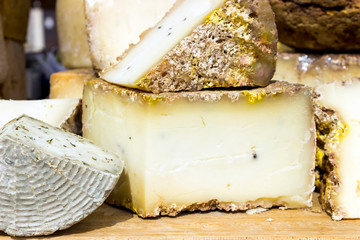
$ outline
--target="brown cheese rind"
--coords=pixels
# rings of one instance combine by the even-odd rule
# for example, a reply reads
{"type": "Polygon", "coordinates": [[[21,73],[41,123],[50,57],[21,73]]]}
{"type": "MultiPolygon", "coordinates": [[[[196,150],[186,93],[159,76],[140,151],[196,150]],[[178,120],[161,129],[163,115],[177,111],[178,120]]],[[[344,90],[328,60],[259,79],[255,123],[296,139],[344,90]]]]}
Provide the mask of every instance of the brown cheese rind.
{"type": "Polygon", "coordinates": [[[345,51],[360,50],[360,4],[358,0],[269,0],[275,13],[277,26],[279,33],[279,41],[291,47],[303,50],[330,51],[345,51]]]}
{"type": "Polygon", "coordinates": [[[270,81],[275,71],[277,44],[277,33],[274,19],[274,15],[268,2],[259,0],[251,1],[228,0],[222,8],[216,10],[207,17],[204,23],[199,26],[188,36],[178,44],[162,58],[161,62],[154,67],[142,78],[138,81],[137,85],[140,89],[156,93],[172,91],[194,91],[208,88],[225,87],[258,86],[266,86],[270,81]],[[248,15],[248,19],[243,17],[248,15]]]}

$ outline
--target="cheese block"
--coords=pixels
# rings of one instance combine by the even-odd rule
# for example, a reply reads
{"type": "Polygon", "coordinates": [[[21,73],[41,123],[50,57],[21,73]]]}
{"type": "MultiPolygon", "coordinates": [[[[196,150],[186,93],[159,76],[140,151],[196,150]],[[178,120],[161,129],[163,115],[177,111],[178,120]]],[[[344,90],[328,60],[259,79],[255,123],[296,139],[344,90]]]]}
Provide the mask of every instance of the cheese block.
{"type": "Polygon", "coordinates": [[[118,185],[107,201],[108,203],[129,208],[142,217],[153,217],[163,215],[176,216],[180,211],[209,210],[220,209],[228,211],[245,210],[258,207],[284,206],[290,208],[306,207],[311,206],[311,197],[314,186],[315,130],[312,108],[311,91],[306,87],[284,83],[274,83],[267,87],[250,90],[205,91],[153,94],[120,87],[99,79],[87,81],[84,89],[83,104],[83,132],[85,137],[106,148],[119,154],[125,160],[125,168],[118,185]]]}
{"type": "Polygon", "coordinates": [[[32,236],[47,235],[59,230],[65,229],[82,220],[101,205],[117,183],[123,168],[123,163],[119,157],[106,151],[83,138],[27,116],[23,116],[4,126],[0,131],[0,169],[1,173],[0,180],[0,229],[12,236],[32,236]]]}
{"type": "Polygon", "coordinates": [[[266,86],[272,77],[275,69],[275,62],[277,35],[274,17],[268,1],[252,0],[239,1],[235,0],[177,0],[171,9],[172,1],[167,0],[144,3],[146,1],[131,1],[137,3],[129,4],[123,0],[107,0],[103,1],[85,0],[90,48],[94,65],[99,71],[99,76],[109,82],[132,88],[137,88],[155,93],[172,91],[193,90],[200,90],[206,88],[250,86],[266,86]],[[149,12],[143,17],[138,16],[144,11],[149,12]],[[137,11],[133,10],[133,6],[138,4],[137,11]],[[130,35],[128,29],[134,29],[130,35]],[[166,13],[165,17],[158,21],[166,13]]]}
{"type": "Polygon", "coordinates": [[[59,45],[59,53],[61,62],[65,67],[70,68],[88,68],[92,67],[91,59],[87,37],[86,28],[84,8],[84,0],[56,0],[56,14],[57,26],[59,45]]]}
{"type": "Polygon", "coordinates": [[[346,81],[355,77],[360,77],[360,54],[323,54],[325,55],[317,54],[291,53],[278,53],[277,65],[275,74],[273,78],[275,80],[287,81],[287,82],[304,84],[308,86],[315,87],[319,86],[324,83],[330,83],[336,81],[346,81]]]}
{"type": "Polygon", "coordinates": [[[80,99],[75,98],[73,99],[63,99],[41,100],[20,100],[16,101],[10,100],[0,100],[0,128],[8,122],[13,119],[25,114],[29,116],[45,122],[51,125],[56,127],[60,127],[66,130],[77,134],[81,134],[82,130],[81,116],[82,112],[80,99]]]}
{"type": "Polygon", "coordinates": [[[83,92],[83,87],[84,81],[90,80],[90,79],[94,78],[95,74],[92,69],[76,69],[72,70],[67,70],[59,72],[53,73],[50,78],[50,92],[49,99],[64,98],[82,98],[83,92]]]}
{"type": "Polygon", "coordinates": [[[358,146],[360,133],[360,109],[357,104],[360,100],[359,92],[360,90],[360,78],[346,81],[338,81],[321,85],[317,89],[319,96],[317,101],[322,110],[317,116],[319,151],[319,160],[321,160],[322,179],[320,189],[320,201],[324,210],[330,214],[334,220],[354,218],[360,218],[360,167],[359,162],[360,154],[360,150],[358,146]]]}
{"type": "Polygon", "coordinates": [[[358,106],[360,86],[360,55],[356,54],[342,54],[312,55],[296,53],[280,53],[278,59],[277,70],[274,78],[295,83],[302,83],[314,88],[317,96],[315,99],[315,116],[317,127],[317,141],[318,145],[316,166],[317,164],[317,186],[320,191],[320,201],[323,208],[331,215],[334,220],[338,220],[350,218],[360,218],[360,169],[358,162],[360,155],[360,151],[357,145],[359,141],[360,131],[360,111],[358,106]]]}

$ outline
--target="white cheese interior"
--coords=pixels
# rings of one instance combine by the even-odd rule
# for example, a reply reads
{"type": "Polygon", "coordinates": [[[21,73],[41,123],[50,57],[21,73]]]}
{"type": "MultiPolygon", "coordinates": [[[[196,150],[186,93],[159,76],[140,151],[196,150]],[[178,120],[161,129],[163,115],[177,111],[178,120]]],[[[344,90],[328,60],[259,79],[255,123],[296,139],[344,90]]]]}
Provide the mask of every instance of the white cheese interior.
{"type": "MultiPolygon", "coordinates": [[[[319,86],[316,90],[321,94],[321,98],[318,100],[326,107],[335,110],[340,116],[345,123],[347,129],[345,135],[341,140],[336,152],[337,165],[336,172],[338,174],[340,183],[339,190],[335,195],[334,203],[336,204],[336,207],[340,209],[344,218],[360,218],[360,150],[359,146],[360,140],[360,109],[359,105],[360,101],[360,80],[355,80],[344,84],[340,83],[331,83],[319,86]]],[[[339,218],[340,216],[335,217],[339,218]]]]}
{"type": "Polygon", "coordinates": [[[183,0],[159,23],[152,29],[147,32],[142,40],[135,46],[131,48],[120,61],[120,62],[110,69],[106,69],[99,75],[104,79],[110,82],[129,87],[136,87],[136,84],[141,77],[145,76],[146,73],[161,60],[163,56],[173,48],[178,43],[188,35],[189,35],[194,28],[203,22],[208,14],[220,7],[224,2],[224,0],[183,0]]]}
{"type": "Polygon", "coordinates": [[[58,127],[69,118],[71,117],[74,110],[80,103],[80,98],[74,98],[72,99],[62,99],[40,100],[0,100],[0,128],[8,122],[24,114],[34,118],[45,122],[53,126],[58,127]]]}
{"type": "Polygon", "coordinates": [[[240,205],[253,201],[268,199],[273,202],[279,201],[290,207],[299,207],[310,206],[314,180],[313,173],[315,144],[310,95],[300,94],[291,97],[285,94],[274,97],[266,97],[261,101],[253,104],[248,102],[245,97],[237,102],[231,102],[226,96],[218,102],[190,102],[186,99],[179,99],[170,104],[162,102],[150,103],[133,102],[126,96],[122,97],[114,92],[103,92],[100,88],[91,90],[86,87],[83,100],[85,108],[83,117],[84,135],[96,143],[121,155],[125,161],[126,175],[120,185],[111,198],[121,202],[130,198],[136,211],[141,214],[150,214],[157,211],[159,206],[188,206],[194,203],[200,203],[215,199],[224,202],[240,205]]]}
{"type": "Polygon", "coordinates": [[[90,42],[90,49],[95,67],[99,69],[103,69],[117,62],[117,58],[123,54],[132,44],[136,44],[140,41],[142,33],[151,28],[158,23],[173,6],[176,0],[90,0],[85,0],[88,33],[90,42]]]}
{"type": "Polygon", "coordinates": [[[69,133],[27,116],[24,116],[16,121],[13,121],[4,126],[0,131],[0,136],[3,137],[7,136],[7,135],[16,139],[21,139],[21,142],[28,146],[32,146],[39,152],[45,152],[54,157],[68,159],[72,160],[74,162],[81,162],[96,169],[114,174],[120,174],[122,170],[123,164],[121,160],[114,154],[106,152],[101,148],[87,140],[76,135],[69,133]]]}

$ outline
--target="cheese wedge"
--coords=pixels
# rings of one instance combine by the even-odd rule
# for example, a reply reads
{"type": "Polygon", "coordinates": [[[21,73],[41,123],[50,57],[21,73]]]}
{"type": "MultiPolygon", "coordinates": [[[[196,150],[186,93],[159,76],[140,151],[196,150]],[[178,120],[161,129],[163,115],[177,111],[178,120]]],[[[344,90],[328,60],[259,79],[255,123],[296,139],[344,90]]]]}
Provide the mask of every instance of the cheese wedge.
{"type": "Polygon", "coordinates": [[[123,163],[119,157],[102,149],[85,139],[27,116],[23,116],[4,126],[0,131],[0,169],[1,173],[0,180],[0,229],[12,236],[32,236],[47,235],[59,230],[65,229],[82,220],[101,205],[117,183],[123,168],[123,163]]]}
{"type": "Polygon", "coordinates": [[[95,72],[91,69],[77,69],[73,70],[69,70],[53,73],[50,78],[50,92],[49,99],[64,98],[82,98],[84,81],[87,81],[95,77],[95,72]]]}
{"type": "Polygon", "coordinates": [[[108,203],[127,207],[142,217],[153,217],[161,215],[173,216],[183,211],[222,209],[227,211],[246,210],[260,206],[266,208],[277,206],[294,208],[311,206],[311,196],[314,186],[315,130],[312,108],[311,91],[305,87],[283,83],[274,83],[267,87],[251,90],[185,92],[154,94],[119,87],[99,79],[88,81],[84,88],[83,105],[83,126],[84,136],[98,144],[121,155],[125,162],[125,171],[112,195],[108,198],[108,203]]]}
{"type": "Polygon", "coordinates": [[[10,100],[0,100],[0,128],[10,121],[24,114],[37,119],[45,122],[51,125],[56,127],[60,127],[68,131],[78,134],[82,134],[81,109],[81,104],[80,99],[76,98],[74,99],[63,99],[41,100],[20,100],[16,101],[10,100]]]}
{"type": "Polygon", "coordinates": [[[360,151],[358,146],[360,133],[360,110],[357,104],[360,100],[359,94],[360,88],[360,55],[352,54],[347,54],[311,55],[295,53],[280,53],[278,59],[277,70],[274,78],[296,83],[302,83],[313,87],[317,95],[315,99],[315,112],[317,128],[317,141],[318,145],[317,158],[317,186],[320,191],[320,201],[323,208],[331,215],[334,220],[338,220],[350,218],[360,218],[360,169],[359,165],[360,151]]]}
{"type": "Polygon", "coordinates": [[[135,1],[131,4],[123,0],[85,0],[90,48],[95,67],[99,70],[100,77],[110,82],[132,88],[137,88],[155,93],[172,91],[193,90],[200,90],[204,88],[251,86],[266,86],[272,77],[275,69],[275,62],[277,35],[273,13],[268,1],[204,0],[179,0],[175,2],[166,0],[151,2],[135,1]],[[138,17],[144,11],[148,12],[144,16],[138,17]],[[133,9],[138,3],[137,10],[133,9]]]}
{"type": "Polygon", "coordinates": [[[87,38],[85,17],[84,8],[84,0],[56,0],[56,16],[59,45],[59,53],[61,62],[65,67],[70,68],[91,68],[92,66],[89,47],[87,38]]]}

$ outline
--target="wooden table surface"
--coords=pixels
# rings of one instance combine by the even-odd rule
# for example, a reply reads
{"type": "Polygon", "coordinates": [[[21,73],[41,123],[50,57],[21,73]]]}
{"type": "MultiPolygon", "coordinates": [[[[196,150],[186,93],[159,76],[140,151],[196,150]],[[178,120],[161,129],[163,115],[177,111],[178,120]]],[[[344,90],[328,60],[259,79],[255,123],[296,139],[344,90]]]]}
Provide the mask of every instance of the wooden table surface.
{"type": "MultiPolygon", "coordinates": [[[[328,215],[321,211],[317,199],[318,195],[314,195],[314,208],[303,210],[283,210],[275,209],[265,212],[251,215],[244,213],[229,213],[217,211],[202,213],[198,212],[194,213],[185,213],[175,217],[164,217],[153,219],[142,219],[127,210],[115,208],[105,204],[83,221],[66,230],[57,232],[53,235],[47,237],[33,238],[31,239],[53,239],[60,240],[77,239],[81,240],[120,239],[309,239],[313,240],[322,239],[360,239],[360,220],[345,220],[337,222],[332,221],[328,215]]],[[[8,237],[4,234],[0,234],[0,240],[7,239],[17,239],[8,237]]],[[[28,238],[17,238],[20,239],[30,239],[28,238]]]]}

